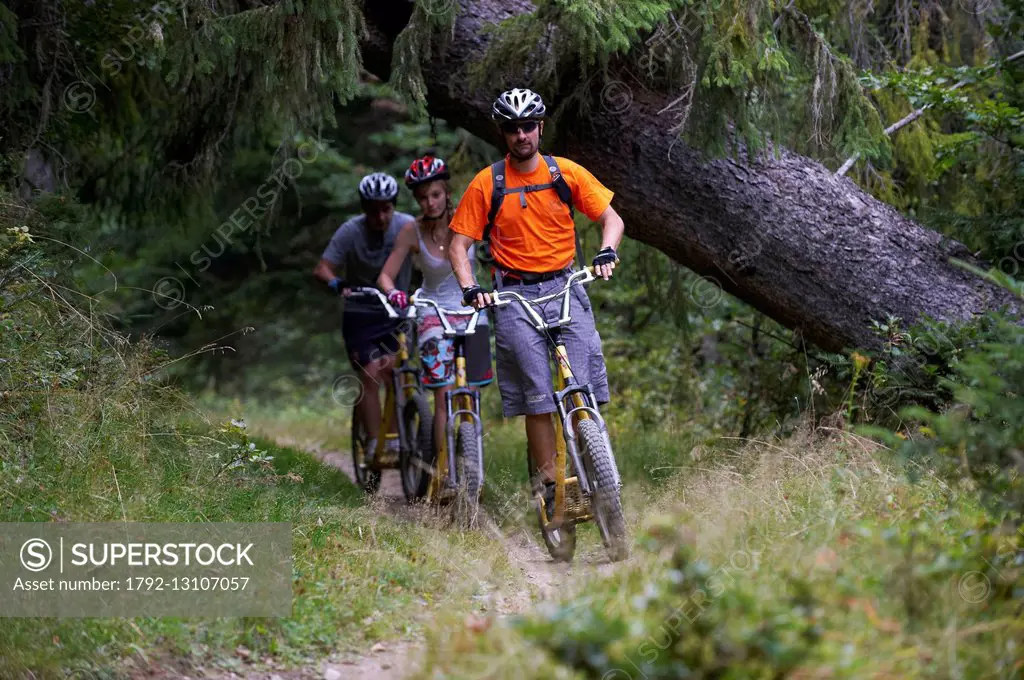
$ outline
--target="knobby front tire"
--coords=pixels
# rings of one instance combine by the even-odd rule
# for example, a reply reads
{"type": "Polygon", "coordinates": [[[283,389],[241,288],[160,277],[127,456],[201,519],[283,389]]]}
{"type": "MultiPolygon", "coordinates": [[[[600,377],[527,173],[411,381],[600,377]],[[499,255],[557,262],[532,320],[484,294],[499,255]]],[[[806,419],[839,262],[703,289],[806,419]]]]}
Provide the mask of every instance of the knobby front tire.
{"type": "Polygon", "coordinates": [[[433,439],[433,412],[428,401],[423,393],[417,392],[405,404],[403,416],[404,430],[409,441],[403,444],[400,454],[400,471],[403,491],[408,502],[413,502],[422,498],[426,495],[431,479],[430,471],[435,463],[436,458],[435,445],[433,439]]]}
{"type": "Polygon", "coordinates": [[[617,477],[614,459],[600,426],[593,420],[582,420],[577,425],[577,435],[584,460],[589,462],[590,482],[593,487],[592,510],[603,541],[612,562],[626,559],[629,554],[629,548],[619,488],[615,481],[617,477]]]}
{"type": "Polygon", "coordinates": [[[455,508],[455,518],[458,525],[465,528],[472,528],[476,526],[479,514],[479,499],[483,476],[480,464],[481,459],[476,429],[472,423],[465,422],[459,425],[456,435],[456,467],[458,486],[455,508]]]}

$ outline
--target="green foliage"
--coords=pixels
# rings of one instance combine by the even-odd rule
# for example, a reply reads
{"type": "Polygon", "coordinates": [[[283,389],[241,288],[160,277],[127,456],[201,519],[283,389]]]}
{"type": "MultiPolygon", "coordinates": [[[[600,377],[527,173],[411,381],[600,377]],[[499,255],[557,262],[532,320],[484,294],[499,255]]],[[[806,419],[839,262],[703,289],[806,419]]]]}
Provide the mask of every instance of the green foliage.
{"type": "Polygon", "coordinates": [[[1024,430],[1021,425],[1024,417],[1020,395],[1024,385],[1024,345],[1020,329],[1005,321],[995,328],[1002,339],[984,343],[980,347],[964,352],[951,376],[940,380],[940,386],[951,394],[949,400],[939,411],[919,406],[901,408],[900,415],[915,426],[903,434],[869,428],[864,431],[882,437],[909,457],[924,460],[942,470],[953,480],[968,476],[974,480],[998,516],[1008,512],[1019,524],[1024,516],[1024,430]]]}
{"type": "Polygon", "coordinates": [[[941,414],[918,407],[907,409],[904,415],[922,423],[919,436],[915,436],[910,444],[905,444],[908,453],[927,456],[945,465],[952,477],[968,472],[977,482],[989,499],[1015,513],[1018,522],[1024,519],[1024,401],[1020,397],[1024,388],[1024,340],[1018,332],[1014,341],[987,344],[979,351],[967,353],[957,368],[955,379],[946,383],[952,391],[955,406],[941,414]]]}
{"type": "MultiPolygon", "coordinates": [[[[873,321],[875,333],[883,340],[882,349],[874,354],[870,372],[857,393],[858,404],[851,414],[851,420],[882,423],[897,427],[903,422],[897,411],[903,406],[915,405],[936,409],[947,408],[953,397],[948,382],[966,353],[976,351],[988,343],[997,342],[1012,336],[1014,327],[998,314],[985,314],[966,324],[953,324],[925,319],[907,328],[898,317],[889,317],[885,322],[873,321]]],[[[845,376],[845,363],[840,360],[834,363],[840,368],[839,375],[845,376]]]]}
{"type": "Polygon", "coordinates": [[[95,8],[79,2],[65,8],[59,3],[16,3],[19,48],[27,52],[39,44],[58,55],[53,61],[24,60],[2,77],[14,85],[0,100],[0,117],[9,131],[0,142],[0,153],[22,154],[26,148],[43,146],[60,173],[74,177],[71,186],[101,218],[132,231],[188,224],[212,199],[212,192],[229,167],[223,161],[236,147],[261,142],[270,131],[317,130],[323,121],[332,122],[335,104],[352,98],[357,86],[360,61],[359,42],[364,30],[358,2],[315,0],[254,7],[230,0],[215,3],[193,0],[175,4],[161,3],[143,9],[129,0],[117,0],[95,8]]]}
{"type": "MultiPolygon", "coordinates": [[[[546,0],[538,3],[534,13],[514,16],[494,29],[496,41],[472,71],[475,84],[493,87],[495,82],[511,82],[510,78],[521,77],[522,64],[529,64],[531,75],[531,88],[552,94],[558,90],[560,99],[556,111],[564,110],[566,101],[578,97],[581,93],[570,88],[560,89],[563,68],[572,68],[572,79],[582,87],[587,87],[598,72],[605,72],[614,56],[627,53],[639,43],[643,36],[684,4],[681,0],[649,0],[581,2],[577,0],[546,0]],[[537,45],[544,45],[546,49],[538,50],[537,45]]],[[[586,105],[585,98],[579,102],[586,105]]]]}
{"type": "Polygon", "coordinates": [[[412,109],[419,118],[426,115],[426,94],[422,69],[424,57],[429,57],[438,43],[443,48],[454,26],[459,9],[459,3],[440,0],[422,0],[415,4],[409,21],[395,40],[393,48],[390,83],[396,92],[412,109]]]}
{"type": "Polygon", "coordinates": [[[17,16],[5,6],[0,6],[0,64],[13,64],[22,61],[25,57],[23,50],[17,45],[17,16]]]}
{"type": "MultiPolygon", "coordinates": [[[[898,357],[901,346],[909,349],[905,356],[921,359],[927,346],[930,363],[917,363],[916,377],[925,377],[927,388],[901,402],[918,402],[902,409],[899,415],[915,425],[905,433],[894,433],[875,427],[864,430],[888,441],[906,455],[926,460],[954,480],[967,475],[974,480],[999,517],[1007,512],[1017,524],[1024,523],[1024,402],[1020,399],[1024,386],[1024,333],[1016,316],[990,315],[984,323],[957,329],[960,338],[944,345],[936,343],[936,336],[946,340],[941,328],[934,324],[916,337],[891,323],[879,326],[894,338],[887,350],[890,357],[898,357]],[[921,338],[927,338],[927,345],[914,345],[921,338]]],[[[992,276],[1024,300],[1024,285],[995,271],[992,276]]],[[[884,362],[880,362],[880,378],[887,379],[884,362]]],[[[981,276],[985,273],[965,264],[981,276]]]]}
{"type": "Polygon", "coordinates": [[[538,14],[544,13],[548,20],[554,21],[566,34],[563,38],[575,47],[583,64],[587,67],[607,65],[611,56],[628,52],[637,42],[643,33],[650,31],[659,23],[665,20],[670,11],[680,8],[681,3],[676,0],[647,0],[628,2],[618,2],[607,0],[585,3],[568,0],[553,0],[538,7],[538,14]]]}
{"type": "Polygon", "coordinates": [[[258,448],[256,443],[250,440],[244,420],[230,419],[217,430],[224,435],[226,439],[232,442],[228,446],[228,454],[218,475],[225,471],[239,468],[250,467],[263,473],[273,472],[273,456],[267,454],[265,450],[258,448]]]}
{"type": "Polygon", "coordinates": [[[971,97],[968,91],[959,88],[986,84],[990,87],[998,86],[997,74],[1008,65],[997,62],[980,67],[963,66],[951,67],[943,65],[925,68],[919,71],[889,71],[879,74],[868,72],[862,77],[863,84],[873,90],[883,89],[906,97],[912,108],[931,108],[935,113],[960,115],[974,128],[984,134],[994,137],[1021,129],[1024,123],[1020,109],[1001,99],[1003,93],[996,91],[996,99],[971,97]]]}
{"type": "MultiPolygon", "coordinates": [[[[893,132],[893,157],[863,163],[856,172],[857,180],[878,197],[899,207],[929,226],[965,243],[968,247],[1012,275],[1018,275],[1022,260],[1015,250],[1024,239],[1024,217],[1018,197],[1024,190],[1024,156],[1021,152],[1024,102],[1020,33],[1022,4],[1016,1],[987,6],[947,2],[904,19],[912,34],[896,26],[889,27],[904,52],[896,69],[893,58],[861,58],[865,69],[862,79],[888,123],[895,124],[916,111],[924,113],[913,122],[893,132]]],[[[884,32],[876,39],[887,40],[884,32]]]]}
{"type": "MultiPolygon", "coordinates": [[[[478,677],[509,678],[592,677],[794,677],[994,677],[1017,664],[1022,567],[1018,561],[1024,534],[1015,534],[988,518],[969,493],[950,489],[936,476],[849,435],[825,440],[799,436],[789,441],[753,442],[739,451],[705,450],[698,461],[688,461],[664,488],[648,487],[627,516],[641,518],[630,561],[596,578],[568,576],[555,599],[510,622],[468,630],[460,622],[431,636],[426,666],[416,677],[478,677]],[[918,471],[916,482],[907,482],[908,467],[918,471]]],[[[637,486],[626,484],[626,500],[637,486]]]]}
{"type": "Polygon", "coordinates": [[[507,20],[497,31],[496,40],[476,70],[476,83],[510,82],[524,63],[530,64],[531,85],[543,93],[558,93],[554,118],[589,114],[595,93],[605,87],[654,89],[673,98],[674,130],[684,132],[688,143],[714,153],[738,149],[741,140],[751,154],[767,147],[768,138],[820,154],[861,152],[876,155],[886,148],[878,115],[862,94],[850,61],[832,48],[803,13],[770,0],[756,3],[677,0],[670,2],[597,3],[566,0],[540,2],[536,12],[507,20]],[[548,46],[542,53],[534,49],[537,44],[548,46]]]}
{"type": "Polygon", "coordinates": [[[516,626],[520,632],[562,664],[594,677],[635,668],[643,678],[707,677],[724,673],[751,677],[786,676],[805,661],[821,637],[819,605],[804,584],[799,581],[781,586],[776,598],[768,602],[743,589],[731,587],[712,565],[698,558],[695,547],[679,534],[677,525],[667,520],[664,526],[654,527],[640,542],[649,551],[663,555],[656,578],[634,570],[627,580],[616,578],[595,585],[588,594],[560,606],[545,609],[516,626]],[[623,588],[636,595],[623,598],[623,588]]]}

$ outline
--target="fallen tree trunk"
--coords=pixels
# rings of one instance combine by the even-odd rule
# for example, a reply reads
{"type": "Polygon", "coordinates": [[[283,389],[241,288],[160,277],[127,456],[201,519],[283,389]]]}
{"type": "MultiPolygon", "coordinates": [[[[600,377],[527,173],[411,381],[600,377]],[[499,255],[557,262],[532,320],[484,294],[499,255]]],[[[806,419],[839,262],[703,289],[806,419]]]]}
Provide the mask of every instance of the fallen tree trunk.
{"type": "MultiPolygon", "coordinates": [[[[945,321],[962,321],[1005,304],[1016,307],[1012,294],[949,263],[950,256],[980,265],[963,246],[921,226],[811,159],[783,150],[780,157],[750,163],[724,158],[708,162],[677,140],[666,120],[657,114],[670,100],[657,92],[629,93],[630,101],[600,110],[574,126],[562,121],[558,152],[584,165],[616,193],[613,205],[625,221],[628,236],[653,246],[710,281],[689,290],[696,303],[706,306],[718,298],[716,285],[802,335],[804,339],[831,351],[854,346],[873,348],[881,343],[870,330],[870,321],[894,314],[908,323],[925,315],[945,321]]],[[[451,40],[442,54],[435,54],[424,67],[430,113],[497,143],[488,109],[499,88],[470,92],[464,68],[480,59],[488,44],[482,28],[533,8],[523,0],[465,0],[451,40]]],[[[408,2],[367,2],[366,15],[372,37],[364,44],[364,63],[376,73],[387,78],[394,38],[410,11],[408,2]]]]}

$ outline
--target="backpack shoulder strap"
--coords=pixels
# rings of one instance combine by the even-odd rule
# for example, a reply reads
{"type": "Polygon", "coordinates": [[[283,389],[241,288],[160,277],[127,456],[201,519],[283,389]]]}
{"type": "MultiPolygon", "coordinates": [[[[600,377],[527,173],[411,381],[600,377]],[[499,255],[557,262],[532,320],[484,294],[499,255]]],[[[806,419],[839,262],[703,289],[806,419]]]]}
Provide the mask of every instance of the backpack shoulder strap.
{"type": "MultiPolygon", "coordinates": [[[[547,164],[552,178],[552,185],[557,194],[562,202],[566,204],[569,210],[571,219],[575,216],[571,188],[562,174],[554,156],[544,155],[543,158],[547,164]]],[[[584,267],[583,252],[579,232],[574,226],[574,232],[576,248],[577,267],[584,267]]]]}
{"type": "Polygon", "coordinates": [[[482,240],[489,241],[490,233],[493,228],[495,219],[504,199],[505,191],[505,159],[502,159],[491,165],[492,177],[492,192],[490,208],[488,215],[488,220],[484,230],[482,240]]]}
{"type": "MultiPolygon", "coordinates": [[[[489,244],[490,235],[494,227],[496,217],[502,205],[506,193],[505,158],[491,165],[492,175],[492,190],[491,203],[487,221],[481,240],[489,244]]],[[[518,188],[514,191],[522,192],[539,190],[550,187],[555,190],[560,200],[568,207],[571,219],[575,214],[571,188],[562,174],[555,158],[549,155],[541,155],[551,174],[551,185],[541,185],[518,188]]],[[[578,231],[574,227],[578,265],[583,267],[582,249],[578,231]]]]}
{"type": "Polygon", "coordinates": [[[557,162],[554,156],[544,155],[542,157],[547,164],[552,180],[552,185],[560,199],[564,203],[568,206],[571,216],[574,216],[574,208],[572,196],[572,191],[561,172],[557,162]]]}

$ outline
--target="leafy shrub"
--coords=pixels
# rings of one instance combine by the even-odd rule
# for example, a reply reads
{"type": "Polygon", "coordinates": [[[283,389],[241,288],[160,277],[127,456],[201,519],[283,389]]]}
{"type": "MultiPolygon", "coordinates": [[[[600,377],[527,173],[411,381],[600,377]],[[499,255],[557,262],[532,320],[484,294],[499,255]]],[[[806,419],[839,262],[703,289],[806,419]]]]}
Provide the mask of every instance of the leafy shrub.
{"type": "Polygon", "coordinates": [[[781,677],[797,668],[811,653],[821,636],[816,604],[805,584],[790,582],[788,594],[769,601],[722,578],[708,563],[695,558],[692,540],[680,533],[674,521],[654,526],[645,537],[646,548],[666,557],[664,570],[653,580],[648,572],[636,569],[628,576],[637,583],[623,583],[614,577],[571,603],[547,609],[519,624],[520,631],[560,662],[593,677],[679,678],[684,677],[781,677]]]}
{"type": "Polygon", "coordinates": [[[901,419],[899,408],[916,405],[939,411],[951,404],[954,398],[950,381],[965,353],[976,350],[985,344],[1005,337],[1006,326],[1000,324],[1001,315],[991,313],[980,316],[966,324],[954,324],[928,319],[907,328],[899,317],[890,317],[883,322],[874,321],[874,330],[882,339],[882,349],[874,354],[874,361],[868,374],[858,390],[858,401],[849,416],[864,421],[898,425],[901,419]]]}
{"type": "Polygon", "coordinates": [[[277,480],[271,457],[249,440],[242,423],[233,420],[214,433],[208,423],[187,421],[183,397],[161,374],[172,359],[144,339],[135,343],[111,329],[90,298],[76,289],[67,272],[57,273],[65,246],[52,243],[48,235],[60,230],[60,215],[75,206],[52,198],[26,204],[0,192],[0,489],[16,500],[0,506],[0,517],[37,520],[69,515],[102,516],[123,508],[97,503],[113,484],[115,496],[131,506],[131,482],[150,483],[161,463],[177,468],[186,458],[199,479],[237,482],[277,480]],[[40,491],[31,501],[24,489],[28,481],[40,491]]]}
{"type": "MultiPolygon", "coordinates": [[[[999,513],[1006,512],[1019,521],[1024,515],[1024,398],[1024,332],[1018,319],[1009,316],[989,315],[984,323],[960,334],[970,340],[939,356],[945,360],[938,365],[928,363],[920,374],[928,376],[929,396],[934,400],[931,409],[922,404],[909,405],[900,410],[900,415],[917,426],[898,433],[869,427],[866,431],[885,439],[907,456],[927,459],[954,479],[967,475],[977,483],[984,496],[999,513]]],[[[1020,295],[1020,284],[1002,275],[997,280],[1020,295]]]]}
{"type": "Polygon", "coordinates": [[[953,394],[953,405],[942,411],[935,411],[919,406],[906,407],[902,412],[903,416],[920,423],[916,433],[898,444],[907,455],[919,457],[923,455],[936,462],[953,478],[966,474],[976,481],[989,499],[1019,515],[1024,512],[1024,407],[1024,333],[1008,322],[1004,322],[1005,339],[986,343],[978,349],[966,352],[956,367],[954,377],[940,380],[953,394]]]}

